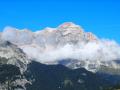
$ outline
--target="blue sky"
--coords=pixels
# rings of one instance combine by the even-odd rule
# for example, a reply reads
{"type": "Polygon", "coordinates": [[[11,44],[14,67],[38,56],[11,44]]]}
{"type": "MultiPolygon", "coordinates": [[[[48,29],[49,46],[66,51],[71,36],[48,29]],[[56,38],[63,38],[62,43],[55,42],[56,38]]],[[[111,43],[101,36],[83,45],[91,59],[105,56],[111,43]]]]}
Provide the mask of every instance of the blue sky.
{"type": "Polygon", "coordinates": [[[82,26],[85,30],[86,31],[90,31],[94,33],[99,37],[102,38],[106,38],[113,39],[120,43],[120,0],[0,0],[0,31],[2,31],[5,26],[11,26],[22,29],[23,28],[27,28],[32,30],[33,31],[42,29],[48,26],[51,27],[55,27],[64,22],[73,22],[82,26]]]}

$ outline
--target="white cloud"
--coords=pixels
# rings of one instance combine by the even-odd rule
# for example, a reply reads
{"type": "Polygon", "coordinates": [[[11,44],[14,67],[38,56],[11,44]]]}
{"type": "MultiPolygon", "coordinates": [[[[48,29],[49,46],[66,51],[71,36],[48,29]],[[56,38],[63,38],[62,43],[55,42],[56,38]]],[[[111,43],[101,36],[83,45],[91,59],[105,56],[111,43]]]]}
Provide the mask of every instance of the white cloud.
{"type": "Polygon", "coordinates": [[[38,61],[43,63],[56,62],[63,59],[70,59],[85,60],[93,60],[91,61],[98,60],[105,61],[116,60],[120,59],[120,46],[116,43],[112,41],[108,41],[109,40],[102,42],[102,41],[98,43],[90,42],[81,46],[77,46],[77,47],[73,45],[68,44],[62,47],[61,47],[54,49],[53,49],[49,51],[44,51],[44,52],[39,49],[41,48],[36,48],[36,47],[34,48],[26,46],[26,48],[23,48],[24,52],[26,52],[28,55],[29,56],[37,60],[38,61]]]}
{"type": "MultiPolygon", "coordinates": [[[[84,43],[80,41],[79,42],[75,44],[71,44],[66,41],[64,40],[66,39],[61,39],[64,37],[58,38],[62,40],[67,43],[62,45],[58,40],[57,35],[59,36],[61,32],[57,32],[57,28],[52,31],[48,32],[49,30],[45,32],[40,32],[34,33],[30,31],[23,30],[21,31],[14,28],[8,27],[2,32],[2,39],[10,41],[16,44],[21,48],[22,48],[24,52],[28,55],[29,58],[32,58],[38,61],[43,63],[52,62],[57,62],[57,61],[62,59],[66,59],[71,58],[69,59],[86,60],[96,60],[107,61],[120,59],[120,45],[114,41],[112,40],[100,39],[99,38],[97,42],[93,41],[89,41],[88,43],[84,43]],[[54,45],[53,43],[54,41],[54,45]]],[[[77,32],[75,36],[76,38],[76,35],[80,35],[77,32]]],[[[74,39],[69,37],[69,39],[73,40],[74,39]]],[[[70,32],[72,35],[73,29],[72,32],[70,32]]]]}

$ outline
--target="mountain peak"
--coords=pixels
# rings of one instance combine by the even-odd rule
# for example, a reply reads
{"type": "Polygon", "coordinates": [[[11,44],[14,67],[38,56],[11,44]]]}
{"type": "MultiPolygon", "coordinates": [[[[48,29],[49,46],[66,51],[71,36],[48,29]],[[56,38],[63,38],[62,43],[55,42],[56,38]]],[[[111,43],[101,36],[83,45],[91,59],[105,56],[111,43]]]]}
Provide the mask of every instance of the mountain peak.
{"type": "Polygon", "coordinates": [[[75,30],[83,30],[81,26],[78,25],[73,23],[74,22],[66,22],[62,24],[57,28],[62,29],[75,30]]]}
{"type": "Polygon", "coordinates": [[[94,34],[90,32],[86,32],[85,35],[86,33],[86,38],[91,41],[96,41],[97,39],[97,38],[94,34]]]}
{"type": "Polygon", "coordinates": [[[66,22],[62,24],[61,23],[60,27],[75,27],[77,25],[72,22],[66,22]]]}

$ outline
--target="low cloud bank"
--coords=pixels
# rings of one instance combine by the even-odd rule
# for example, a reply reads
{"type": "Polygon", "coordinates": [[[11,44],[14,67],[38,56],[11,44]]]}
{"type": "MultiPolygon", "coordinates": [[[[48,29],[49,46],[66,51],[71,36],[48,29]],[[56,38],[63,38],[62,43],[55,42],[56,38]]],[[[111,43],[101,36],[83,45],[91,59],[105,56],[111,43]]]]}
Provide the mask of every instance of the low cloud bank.
{"type": "MultiPolygon", "coordinates": [[[[18,45],[18,47],[22,48],[24,52],[28,55],[28,57],[43,63],[53,62],[55,63],[59,61],[60,60],[65,59],[69,59],[86,60],[90,60],[107,61],[116,60],[120,60],[120,45],[116,42],[112,40],[100,39],[97,40],[97,42],[93,41],[88,41],[87,43],[83,43],[83,41],[80,41],[76,44],[71,44],[66,42],[66,44],[57,46],[57,43],[59,43],[59,42],[55,43],[56,37],[56,36],[60,34],[54,29],[53,31],[51,27],[50,29],[50,33],[49,30],[44,31],[40,31],[36,33],[34,32],[32,32],[26,29],[22,30],[18,30],[14,28],[8,27],[1,33],[1,39],[9,41],[17,45],[18,45]],[[47,43],[47,40],[51,40],[51,42],[47,43]],[[53,42],[52,43],[52,44],[49,43],[53,42]],[[53,36],[55,37],[52,37],[53,36]]],[[[71,34],[74,32],[70,32],[71,34]]],[[[78,27],[77,29],[79,29],[78,27]]],[[[76,35],[78,35],[77,33],[76,35]]],[[[73,39],[72,37],[71,39],[73,39]]]]}
{"type": "Polygon", "coordinates": [[[76,46],[68,44],[62,47],[61,47],[54,49],[53,49],[49,51],[46,51],[42,52],[38,50],[40,50],[38,46],[38,48],[33,47],[29,47],[29,46],[23,48],[24,52],[28,54],[27,55],[36,60],[43,63],[57,63],[59,60],[68,59],[85,60],[90,60],[94,61],[95,60],[102,61],[119,60],[120,60],[120,48],[119,44],[118,44],[114,41],[107,40],[103,40],[98,43],[92,42],[90,42],[86,44],[82,44],[81,46],[79,45],[74,45],[76,46]]]}

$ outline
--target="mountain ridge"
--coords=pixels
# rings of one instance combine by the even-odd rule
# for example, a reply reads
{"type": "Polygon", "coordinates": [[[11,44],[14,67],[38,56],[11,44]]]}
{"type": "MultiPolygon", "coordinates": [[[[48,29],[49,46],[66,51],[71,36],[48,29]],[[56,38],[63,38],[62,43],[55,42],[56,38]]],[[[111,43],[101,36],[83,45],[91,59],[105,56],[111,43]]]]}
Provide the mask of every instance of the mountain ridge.
{"type": "Polygon", "coordinates": [[[120,60],[120,45],[114,41],[107,40],[103,40],[99,38],[95,35],[90,32],[85,32],[83,28],[82,27],[71,22],[66,22],[62,24],[55,28],[50,28],[48,27],[40,31],[34,32],[31,31],[26,29],[20,30],[19,30],[15,28],[8,27],[4,29],[4,31],[0,34],[2,40],[8,41],[16,45],[21,49],[22,49],[29,59],[34,59],[39,62],[41,63],[48,64],[59,64],[59,61],[62,60],[66,60],[71,59],[69,63],[64,66],[70,66],[71,68],[71,63],[73,64],[72,68],[75,64],[75,67],[72,69],[76,68],[80,68],[76,66],[80,66],[81,68],[81,65],[88,70],[95,72],[99,69],[101,65],[108,67],[108,66],[116,69],[120,67],[116,60],[120,60]],[[81,63],[85,63],[84,65],[81,63]]]}

